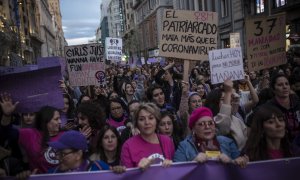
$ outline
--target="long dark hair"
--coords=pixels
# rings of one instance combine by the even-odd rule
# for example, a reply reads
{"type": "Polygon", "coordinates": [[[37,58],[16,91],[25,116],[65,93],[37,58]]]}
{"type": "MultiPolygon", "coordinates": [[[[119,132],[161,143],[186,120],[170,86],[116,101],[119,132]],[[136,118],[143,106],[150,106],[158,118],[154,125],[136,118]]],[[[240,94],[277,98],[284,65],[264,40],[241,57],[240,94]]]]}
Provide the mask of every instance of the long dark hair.
{"type": "Polygon", "coordinates": [[[37,112],[36,117],[36,129],[42,133],[42,139],[41,144],[42,148],[44,148],[48,146],[47,144],[50,138],[49,131],[47,127],[47,124],[51,121],[53,117],[55,112],[59,112],[59,110],[51,106],[44,106],[37,112]]]}
{"type": "Polygon", "coordinates": [[[70,95],[67,94],[63,94],[63,98],[64,98],[68,99],[69,103],[69,107],[67,113],[66,111],[66,115],[68,119],[72,119],[74,118],[74,114],[75,108],[74,102],[70,95]]]}
{"type": "Polygon", "coordinates": [[[109,125],[105,125],[99,132],[98,137],[98,141],[97,145],[98,149],[98,153],[100,154],[100,159],[104,161],[105,163],[108,160],[105,154],[104,149],[102,144],[102,140],[105,134],[108,130],[110,130],[114,133],[117,138],[117,145],[116,156],[116,160],[118,161],[120,160],[121,146],[121,138],[119,133],[115,127],[109,125]]]}
{"type": "Polygon", "coordinates": [[[168,116],[171,120],[173,125],[173,127],[172,137],[175,147],[176,150],[179,144],[182,139],[182,135],[180,134],[182,134],[178,125],[177,120],[176,122],[175,117],[171,112],[167,111],[163,111],[162,113],[161,111],[161,117],[162,118],[158,119],[157,128],[156,128],[158,131],[159,122],[160,124],[161,119],[168,116]]]}
{"type": "MultiPolygon", "coordinates": [[[[277,117],[281,117],[284,115],[283,114],[280,109],[279,110],[276,106],[269,104],[265,104],[259,107],[258,107],[256,111],[254,112],[252,121],[251,126],[251,131],[250,133],[244,149],[245,153],[249,156],[250,161],[266,160],[270,159],[269,155],[268,154],[268,149],[265,135],[263,126],[264,122],[272,118],[272,115],[275,115],[277,117]]],[[[283,151],[284,155],[284,157],[290,157],[292,154],[290,150],[290,145],[288,139],[287,134],[287,132],[283,138],[282,138],[280,146],[283,151]]]]}

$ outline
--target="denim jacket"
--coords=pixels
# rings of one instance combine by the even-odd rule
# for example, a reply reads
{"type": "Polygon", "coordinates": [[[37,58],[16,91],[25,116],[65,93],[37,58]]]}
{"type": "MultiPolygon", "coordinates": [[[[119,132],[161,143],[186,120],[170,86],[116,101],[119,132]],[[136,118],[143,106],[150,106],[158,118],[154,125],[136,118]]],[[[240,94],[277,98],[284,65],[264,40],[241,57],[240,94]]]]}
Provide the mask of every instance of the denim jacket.
{"type": "MultiPolygon", "coordinates": [[[[174,162],[178,162],[193,161],[198,154],[199,153],[194,143],[192,135],[189,135],[186,139],[181,142],[180,143],[175,153],[173,160],[174,162]]],[[[239,151],[237,146],[233,140],[227,137],[223,136],[217,136],[217,141],[218,141],[220,145],[221,153],[223,153],[225,154],[232,159],[236,159],[240,154],[240,151],[239,151]]]]}

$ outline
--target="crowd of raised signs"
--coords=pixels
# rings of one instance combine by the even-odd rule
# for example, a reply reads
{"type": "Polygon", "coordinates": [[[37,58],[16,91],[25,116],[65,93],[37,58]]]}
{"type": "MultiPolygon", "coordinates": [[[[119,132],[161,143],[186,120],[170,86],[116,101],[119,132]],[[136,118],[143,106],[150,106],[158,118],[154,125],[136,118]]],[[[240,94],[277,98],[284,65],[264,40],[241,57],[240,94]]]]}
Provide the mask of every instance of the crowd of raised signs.
{"type": "Polygon", "coordinates": [[[41,104],[41,109],[37,112],[31,112],[19,114],[15,110],[18,104],[8,92],[1,92],[0,101],[1,107],[0,116],[1,120],[0,133],[0,176],[16,176],[20,178],[27,177],[31,174],[50,173],[61,173],[85,171],[111,170],[117,173],[126,173],[126,169],[136,167],[145,170],[153,164],[160,164],[164,167],[172,166],[173,163],[195,161],[203,164],[208,160],[214,160],[224,164],[231,163],[246,169],[248,162],[293,157],[299,156],[300,136],[300,56],[296,54],[285,65],[250,73],[245,66],[245,80],[233,81],[226,79],[223,84],[211,85],[209,78],[209,68],[207,63],[198,63],[191,71],[188,82],[182,80],[182,66],[178,66],[173,62],[166,63],[163,67],[159,64],[144,65],[133,69],[127,68],[119,68],[113,65],[106,69],[106,84],[100,86],[82,87],[68,87],[68,81],[62,81],[60,85],[62,89],[65,104],[63,110],[41,104]]]}

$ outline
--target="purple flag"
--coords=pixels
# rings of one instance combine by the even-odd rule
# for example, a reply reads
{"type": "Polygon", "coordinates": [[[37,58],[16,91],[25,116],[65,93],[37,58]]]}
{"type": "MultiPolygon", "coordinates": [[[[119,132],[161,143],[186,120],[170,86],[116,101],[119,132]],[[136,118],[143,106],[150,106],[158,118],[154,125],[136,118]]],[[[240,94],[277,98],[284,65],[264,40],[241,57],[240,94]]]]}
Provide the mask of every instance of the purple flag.
{"type": "Polygon", "coordinates": [[[59,80],[62,80],[60,65],[48,68],[44,66],[45,69],[40,69],[36,70],[18,73],[10,74],[4,76],[0,76],[0,92],[6,92],[10,93],[12,97],[14,102],[19,101],[20,102],[17,107],[17,112],[35,112],[39,110],[43,106],[47,105],[62,109],[64,106],[62,91],[59,87],[59,80]]]}
{"type": "Polygon", "coordinates": [[[138,179],[147,180],[160,179],[175,180],[190,179],[213,180],[276,180],[294,180],[299,179],[299,175],[298,170],[300,166],[300,158],[296,158],[292,159],[287,159],[272,161],[265,161],[250,163],[245,169],[232,164],[224,164],[215,161],[211,161],[202,164],[198,163],[183,163],[175,164],[168,168],[163,168],[160,166],[153,166],[143,172],[139,169],[132,169],[122,174],[117,174],[107,171],[72,173],[44,175],[34,175],[29,179],[36,180],[48,180],[52,179],[59,180],[77,180],[86,179],[91,180],[108,179],[112,180],[123,179],[138,179]]]}

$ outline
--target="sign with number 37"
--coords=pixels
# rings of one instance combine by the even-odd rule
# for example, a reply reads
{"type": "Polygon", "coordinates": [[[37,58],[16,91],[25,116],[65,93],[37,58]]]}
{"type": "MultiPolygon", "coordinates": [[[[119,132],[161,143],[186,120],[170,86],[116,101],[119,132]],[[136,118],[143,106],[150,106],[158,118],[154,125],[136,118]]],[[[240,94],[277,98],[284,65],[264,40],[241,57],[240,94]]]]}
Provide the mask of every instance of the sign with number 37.
{"type": "Polygon", "coordinates": [[[249,71],[256,71],[280,65],[286,63],[285,42],[286,38],[285,33],[285,29],[286,23],[285,18],[285,14],[277,14],[279,15],[250,18],[246,19],[246,37],[247,51],[248,65],[249,71]]]}

